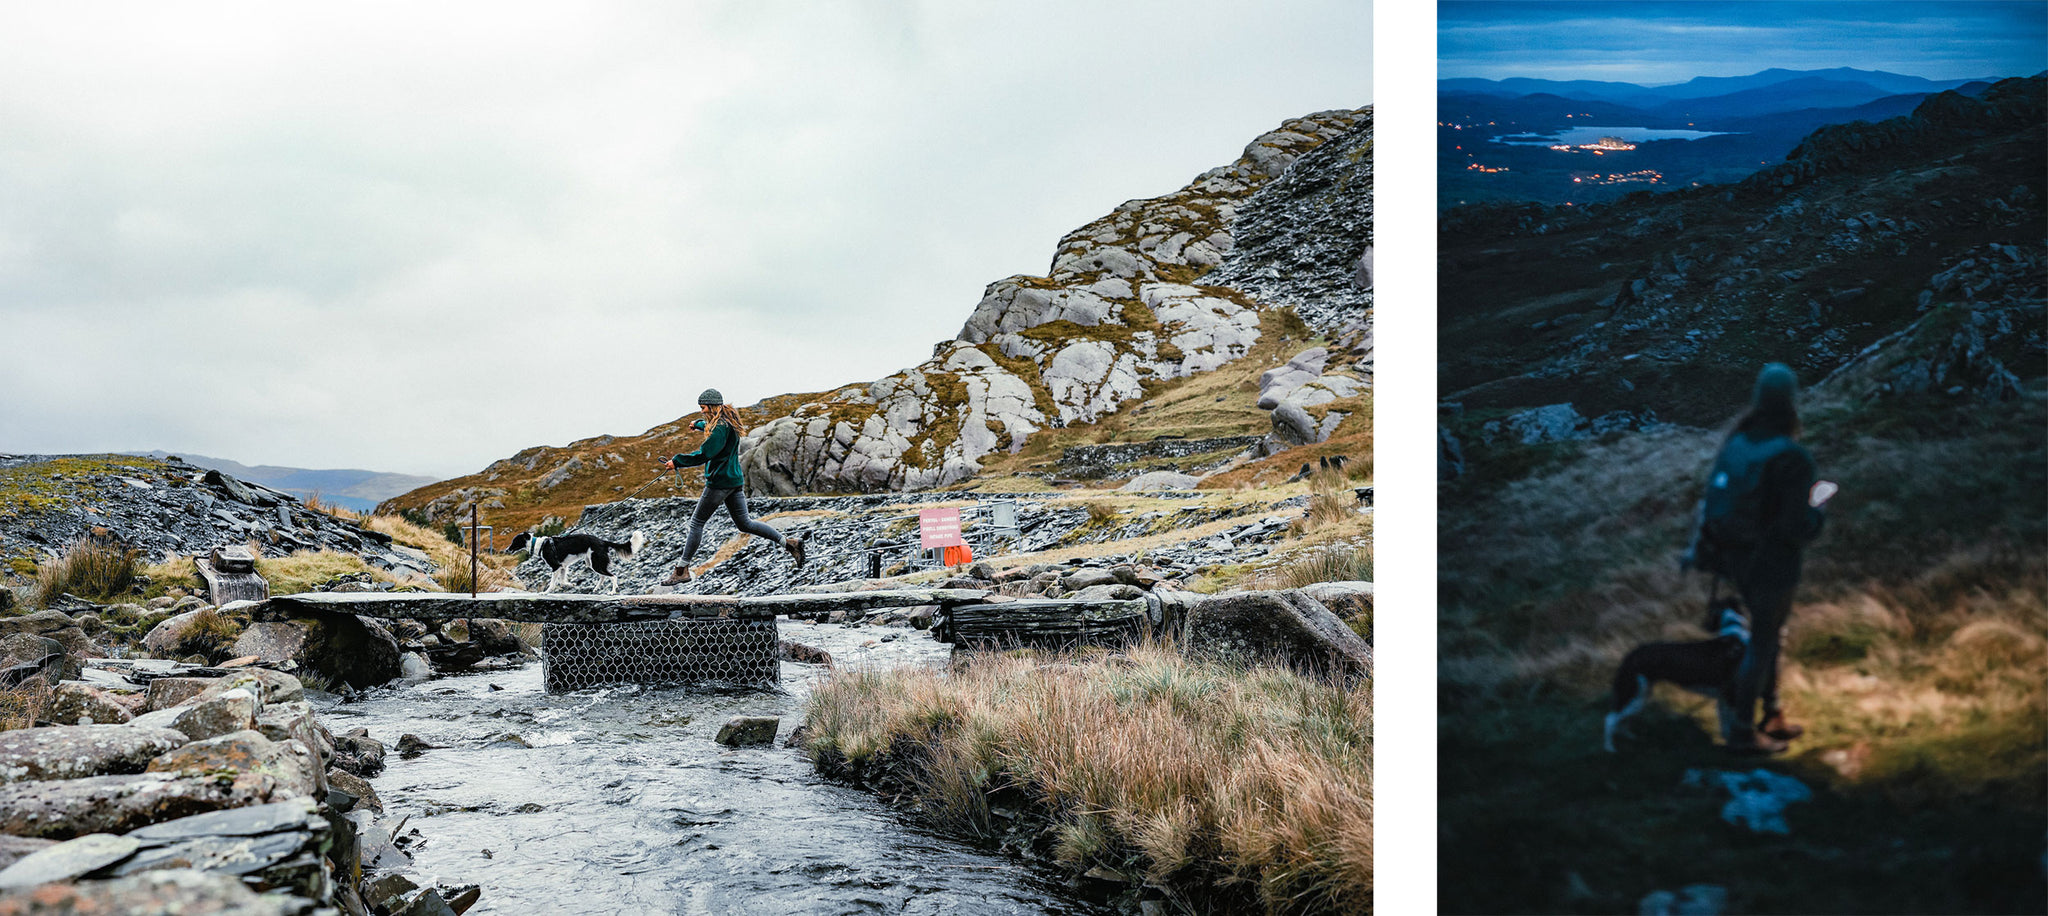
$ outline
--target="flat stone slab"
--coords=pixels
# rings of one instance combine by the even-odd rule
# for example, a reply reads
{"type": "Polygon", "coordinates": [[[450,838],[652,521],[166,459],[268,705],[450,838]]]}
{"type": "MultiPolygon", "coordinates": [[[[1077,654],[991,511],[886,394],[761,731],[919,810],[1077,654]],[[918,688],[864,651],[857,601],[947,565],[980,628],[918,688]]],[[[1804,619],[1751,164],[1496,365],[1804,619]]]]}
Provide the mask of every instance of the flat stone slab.
{"type": "Polygon", "coordinates": [[[315,612],[342,613],[385,619],[442,620],[485,618],[550,623],[611,623],[648,620],[722,617],[766,620],[782,613],[793,617],[822,616],[838,610],[976,603],[988,598],[988,591],[969,589],[899,589],[876,591],[748,597],[692,595],[592,595],[559,593],[501,592],[475,595],[439,593],[306,593],[270,598],[258,619],[315,612]]]}

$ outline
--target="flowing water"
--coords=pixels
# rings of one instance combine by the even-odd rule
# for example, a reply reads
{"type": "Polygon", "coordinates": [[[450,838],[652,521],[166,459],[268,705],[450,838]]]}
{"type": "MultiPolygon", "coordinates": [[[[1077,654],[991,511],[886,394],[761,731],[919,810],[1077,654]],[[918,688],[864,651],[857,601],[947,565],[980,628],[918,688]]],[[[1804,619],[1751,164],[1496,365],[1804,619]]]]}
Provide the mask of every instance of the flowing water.
{"type": "MultiPolygon", "coordinates": [[[[387,753],[387,770],[372,782],[387,808],[387,825],[408,817],[403,833],[418,830],[423,840],[411,848],[417,871],[449,883],[480,883],[485,893],[471,913],[904,914],[1095,914],[1109,911],[1074,894],[1060,881],[1012,859],[985,855],[960,843],[922,831],[867,791],[821,779],[800,752],[779,745],[729,750],[712,739],[731,714],[781,715],[784,736],[795,727],[820,667],[783,662],[783,692],[712,693],[619,688],[550,695],[542,690],[540,665],[448,677],[376,692],[363,701],[324,706],[321,717],[337,732],[362,726],[390,748],[407,732],[440,746],[409,760],[387,753]]],[[[842,666],[941,665],[949,649],[919,631],[781,622],[782,637],[826,649],[842,666]]]]}

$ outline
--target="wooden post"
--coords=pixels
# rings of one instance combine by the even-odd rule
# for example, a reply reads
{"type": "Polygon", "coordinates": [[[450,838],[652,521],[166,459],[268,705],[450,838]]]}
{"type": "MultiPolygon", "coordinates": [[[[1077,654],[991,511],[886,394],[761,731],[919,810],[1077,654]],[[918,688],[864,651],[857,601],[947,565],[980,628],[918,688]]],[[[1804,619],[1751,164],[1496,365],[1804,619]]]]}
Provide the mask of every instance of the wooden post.
{"type": "Polygon", "coordinates": [[[470,547],[471,573],[471,584],[470,597],[475,599],[477,590],[478,568],[478,543],[481,532],[479,525],[478,508],[473,502],[472,509],[470,547]]]}

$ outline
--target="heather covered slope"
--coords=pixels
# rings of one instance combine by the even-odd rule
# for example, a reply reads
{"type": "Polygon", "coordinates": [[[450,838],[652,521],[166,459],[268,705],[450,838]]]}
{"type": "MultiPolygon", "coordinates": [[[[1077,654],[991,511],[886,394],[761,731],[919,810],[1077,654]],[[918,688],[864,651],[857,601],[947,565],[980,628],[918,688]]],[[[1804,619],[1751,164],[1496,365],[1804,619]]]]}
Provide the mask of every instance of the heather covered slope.
{"type": "Polygon", "coordinates": [[[1724,912],[2040,912],[2046,905],[2039,870],[2048,781],[2048,574],[2048,341],[2044,341],[2043,80],[2005,82],[1980,98],[1933,97],[1912,118],[1819,131],[1788,161],[1740,185],[1634,198],[1604,208],[1489,208],[1446,215],[1440,272],[1446,476],[1439,498],[1440,850],[1443,875],[1490,877],[1442,883],[1446,912],[1636,911],[1652,893],[1710,884],[1725,894],[1724,912]],[[1773,359],[1799,369],[1804,440],[1825,478],[1841,482],[1790,617],[1782,682],[1786,709],[1809,730],[1781,759],[1734,759],[1715,747],[1712,703],[1663,687],[1615,755],[1600,750],[1607,684],[1625,651],[1648,640],[1698,639],[1708,583],[1676,568],[1704,471],[1761,363],[1773,359]],[[1761,770],[1800,780],[1815,796],[1786,810],[1789,834],[1757,833],[1725,820],[1715,773],[1761,770]]]}

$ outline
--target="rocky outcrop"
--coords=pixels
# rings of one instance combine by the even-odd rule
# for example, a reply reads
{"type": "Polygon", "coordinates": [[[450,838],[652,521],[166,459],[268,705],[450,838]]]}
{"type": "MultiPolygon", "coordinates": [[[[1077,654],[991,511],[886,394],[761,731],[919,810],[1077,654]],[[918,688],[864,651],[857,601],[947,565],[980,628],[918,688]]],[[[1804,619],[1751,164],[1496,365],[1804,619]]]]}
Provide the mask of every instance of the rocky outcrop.
{"type": "MultiPolygon", "coordinates": [[[[381,746],[363,736],[333,736],[317,721],[300,682],[286,673],[265,669],[219,670],[161,662],[100,660],[89,674],[97,684],[123,684],[128,675],[151,680],[151,694],[167,705],[123,725],[55,726],[0,732],[0,912],[80,912],[369,912],[364,901],[372,884],[385,888],[411,860],[393,845],[373,790],[349,769],[374,773],[367,761],[381,761],[381,746]]],[[[398,912],[450,912],[475,902],[476,888],[436,888],[429,879],[410,879],[398,912]]]]}
{"type": "MultiPolygon", "coordinates": [[[[1251,142],[1237,162],[1204,173],[1175,195],[1129,202],[1063,238],[1046,277],[1011,277],[990,285],[955,339],[941,344],[927,362],[870,384],[847,386],[757,428],[744,440],[742,460],[752,484],[770,493],[928,488],[958,481],[980,470],[979,458],[999,449],[1014,451],[1037,429],[1092,421],[1145,394],[1145,384],[1213,370],[1241,356],[1260,335],[1265,302],[1205,278],[1234,246],[1232,231],[1248,198],[1319,147],[1343,137],[1348,151],[1369,146],[1369,110],[1325,112],[1293,120],[1251,142]]],[[[1329,158],[1336,171],[1364,169],[1363,177],[1337,189],[1340,197],[1369,200],[1369,167],[1347,152],[1329,158]]],[[[1348,285],[1363,251],[1349,251],[1338,271],[1348,285]]],[[[1369,202],[1343,224],[1363,232],[1370,222],[1369,202]]]]}

